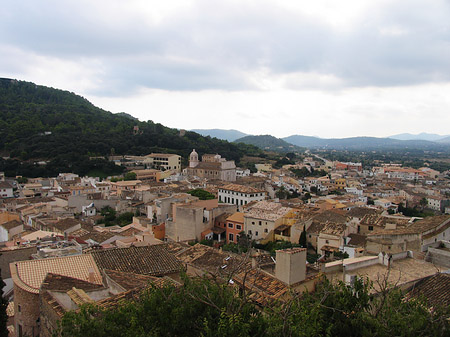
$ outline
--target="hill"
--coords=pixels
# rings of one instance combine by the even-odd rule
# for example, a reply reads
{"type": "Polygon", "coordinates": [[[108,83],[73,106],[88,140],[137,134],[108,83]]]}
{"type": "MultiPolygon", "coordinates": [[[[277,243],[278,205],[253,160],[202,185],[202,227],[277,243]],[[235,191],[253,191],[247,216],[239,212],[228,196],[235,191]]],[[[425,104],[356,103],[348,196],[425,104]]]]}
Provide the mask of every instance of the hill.
{"type": "Polygon", "coordinates": [[[404,134],[399,134],[390,136],[387,138],[390,138],[400,140],[419,140],[438,141],[450,135],[442,135],[426,133],[414,134],[406,133],[402,133],[404,134]]]}
{"type": "Polygon", "coordinates": [[[282,139],[294,145],[312,148],[324,148],[340,150],[382,150],[405,149],[435,150],[438,151],[449,151],[450,147],[443,143],[440,143],[423,140],[400,140],[388,138],[364,137],[355,137],[336,139],[327,139],[297,135],[293,135],[282,139]]]}
{"type": "Polygon", "coordinates": [[[256,146],[263,150],[279,152],[303,152],[304,148],[291,144],[283,140],[270,135],[259,135],[257,136],[248,136],[235,140],[234,143],[242,143],[256,146]]]}
{"type": "Polygon", "coordinates": [[[7,176],[23,175],[31,177],[36,176],[53,176],[61,172],[73,172],[84,175],[94,171],[101,171],[105,174],[114,174],[122,169],[103,159],[89,160],[93,157],[103,157],[113,154],[120,155],[124,154],[143,155],[153,152],[178,153],[186,159],[194,147],[200,153],[219,153],[228,159],[232,159],[238,162],[243,155],[259,155],[261,151],[249,145],[239,145],[216,139],[202,136],[194,132],[187,132],[183,134],[176,130],[151,121],[141,122],[124,113],[114,114],[96,107],[83,97],[70,92],[37,85],[33,83],[8,79],[0,79],[0,151],[3,157],[12,157],[0,160],[0,171],[4,171],[7,176]]]}
{"type": "Polygon", "coordinates": [[[235,141],[235,140],[246,136],[248,135],[240,131],[231,129],[232,130],[216,129],[194,129],[190,131],[196,132],[204,136],[208,136],[213,137],[231,142],[235,141]]]}

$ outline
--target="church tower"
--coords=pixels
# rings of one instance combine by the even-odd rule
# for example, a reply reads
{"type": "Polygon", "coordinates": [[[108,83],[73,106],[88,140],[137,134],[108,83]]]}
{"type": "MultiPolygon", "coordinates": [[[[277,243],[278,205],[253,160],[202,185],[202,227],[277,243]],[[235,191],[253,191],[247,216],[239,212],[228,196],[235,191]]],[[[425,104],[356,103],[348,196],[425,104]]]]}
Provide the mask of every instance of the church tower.
{"type": "Polygon", "coordinates": [[[189,163],[189,167],[191,168],[195,168],[198,164],[199,163],[198,156],[198,155],[194,148],[190,155],[189,163]]]}

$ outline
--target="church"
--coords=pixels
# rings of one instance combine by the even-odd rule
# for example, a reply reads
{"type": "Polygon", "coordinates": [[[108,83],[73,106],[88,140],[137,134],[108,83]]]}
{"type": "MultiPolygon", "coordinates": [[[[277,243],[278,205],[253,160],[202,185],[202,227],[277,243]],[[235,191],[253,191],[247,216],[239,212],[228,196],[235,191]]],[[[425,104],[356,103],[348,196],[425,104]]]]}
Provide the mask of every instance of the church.
{"type": "Polygon", "coordinates": [[[195,176],[200,178],[215,179],[231,182],[236,181],[236,166],[234,160],[228,161],[222,157],[218,154],[204,154],[201,161],[199,161],[199,156],[195,149],[190,154],[189,162],[189,166],[186,168],[186,172],[189,177],[195,176]]]}

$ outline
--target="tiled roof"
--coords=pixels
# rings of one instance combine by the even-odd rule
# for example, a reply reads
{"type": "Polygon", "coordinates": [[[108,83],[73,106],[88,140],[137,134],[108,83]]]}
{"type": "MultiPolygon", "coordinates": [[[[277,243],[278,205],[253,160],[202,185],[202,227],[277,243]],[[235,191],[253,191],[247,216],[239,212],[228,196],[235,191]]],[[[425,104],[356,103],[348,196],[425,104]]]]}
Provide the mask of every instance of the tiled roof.
{"type": "Polygon", "coordinates": [[[69,229],[81,223],[80,221],[72,218],[69,218],[61,220],[54,224],[54,227],[58,229],[59,230],[64,231],[69,229]]]}
{"type": "Polygon", "coordinates": [[[142,275],[133,273],[116,271],[112,270],[105,270],[104,273],[115,282],[127,291],[136,288],[142,288],[148,285],[149,283],[153,283],[158,285],[162,285],[162,283],[167,282],[165,279],[147,275],[142,275]]]}
{"type": "Polygon", "coordinates": [[[135,247],[111,249],[92,251],[92,255],[100,269],[107,269],[125,272],[130,272],[145,275],[164,275],[181,271],[182,265],[168,249],[165,244],[159,244],[142,247],[135,247]]]}
{"type": "Polygon", "coordinates": [[[11,275],[15,284],[26,291],[37,294],[42,283],[48,273],[58,274],[86,281],[89,280],[89,274],[90,270],[94,270],[94,283],[98,284],[102,284],[102,278],[95,262],[91,255],[84,254],[86,255],[81,255],[33,260],[22,261],[14,262],[10,264],[11,275]]]}
{"type": "Polygon", "coordinates": [[[45,290],[68,291],[74,287],[80,289],[82,289],[86,291],[99,289],[104,288],[102,284],[91,283],[88,281],[62,275],[52,273],[48,273],[41,285],[41,289],[45,290]]]}
{"type": "Polygon", "coordinates": [[[12,220],[12,221],[7,222],[0,225],[2,227],[7,230],[10,230],[21,225],[22,225],[22,223],[16,220],[12,220]]]}
{"type": "Polygon", "coordinates": [[[442,306],[446,307],[450,306],[450,274],[439,273],[427,278],[426,278],[418,282],[410,292],[409,296],[417,297],[421,295],[425,297],[429,305],[433,307],[442,306]]]}
{"type": "Polygon", "coordinates": [[[3,189],[11,189],[13,188],[8,182],[4,181],[0,181],[0,188],[3,189]]]}
{"type": "Polygon", "coordinates": [[[248,194],[264,192],[265,194],[265,191],[259,190],[250,186],[248,186],[237,184],[228,184],[219,188],[221,189],[231,191],[248,194]]]}
{"type": "Polygon", "coordinates": [[[250,291],[249,298],[262,306],[273,300],[281,298],[290,288],[274,277],[262,271],[255,269],[250,269],[239,274],[233,277],[233,282],[237,283],[240,287],[245,287],[246,291],[250,291]]]}
{"type": "Polygon", "coordinates": [[[347,215],[353,217],[361,218],[368,214],[376,214],[381,212],[377,209],[365,207],[355,207],[348,211],[347,215]]]}
{"type": "Polygon", "coordinates": [[[365,235],[357,234],[352,233],[347,236],[351,239],[350,240],[348,243],[350,245],[360,247],[364,247],[366,243],[366,237],[365,235]]]}
{"type": "Polygon", "coordinates": [[[240,212],[235,212],[233,215],[229,216],[226,220],[230,222],[233,222],[244,223],[244,213],[240,212]]]}

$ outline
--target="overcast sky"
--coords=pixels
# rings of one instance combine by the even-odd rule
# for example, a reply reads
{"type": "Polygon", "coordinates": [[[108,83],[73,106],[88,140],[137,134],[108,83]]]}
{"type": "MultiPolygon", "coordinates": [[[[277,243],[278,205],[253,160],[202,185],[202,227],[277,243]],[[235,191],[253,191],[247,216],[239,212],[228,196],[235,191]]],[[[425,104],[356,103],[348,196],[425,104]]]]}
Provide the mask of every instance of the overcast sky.
{"type": "Polygon", "coordinates": [[[326,137],[383,136],[406,132],[415,133],[423,132],[450,134],[450,2],[445,0],[308,1],[230,0],[183,0],[71,1],[22,0],[3,2],[0,14],[0,76],[35,82],[39,84],[72,91],[85,97],[98,106],[112,112],[126,112],[142,120],[152,120],[171,127],[188,129],[199,128],[237,129],[250,134],[270,134],[281,137],[297,134],[326,137]]]}

